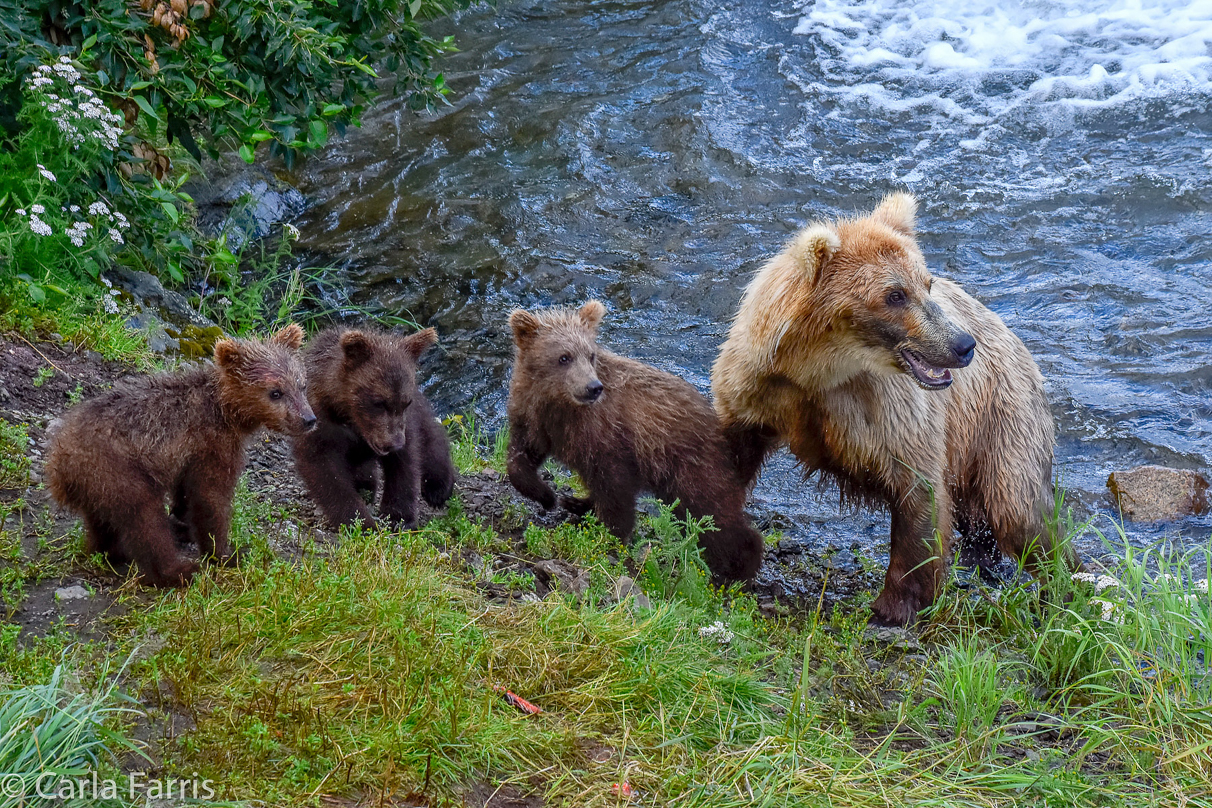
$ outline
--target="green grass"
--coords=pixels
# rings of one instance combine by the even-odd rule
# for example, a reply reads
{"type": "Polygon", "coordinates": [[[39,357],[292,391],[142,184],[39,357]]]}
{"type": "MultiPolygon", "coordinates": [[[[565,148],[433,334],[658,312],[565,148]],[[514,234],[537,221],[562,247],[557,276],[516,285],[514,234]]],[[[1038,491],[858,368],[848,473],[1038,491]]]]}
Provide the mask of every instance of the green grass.
{"type": "MultiPolygon", "coordinates": [[[[337,543],[308,544],[300,558],[279,558],[271,543],[294,517],[240,489],[233,538],[250,552],[238,570],[208,570],[187,591],[159,593],[123,589],[108,643],[69,656],[87,674],[139,650],[125,681],[156,718],[170,711],[191,717],[197,726],[160,746],[167,771],[214,779],[218,798],[256,805],[403,804],[460,805],[472,784],[508,785],[552,805],[583,806],[1061,806],[1212,805],[1212,676],[1212,601],[1200,581],[1212,570],[1210,552],[1139,551],[1112,533],[1107,544],[1122,558],[1109,587],[1052,574],[1043,588],[1031,581],[998,589],[952,581],[916,633],[920,647],[885,646],[867,636],[863,603],[847,603],[827,612],[810,602],[796,618],[767,619],[743,591],[711,588],[694,543],[706,524],[677,518],[667,509],[642,521],[635,543],[624,546],[594,521],[525,530],[522,549],[455,503],[445,516],[414,532],[346,531],[337,543]],[[561,558],[589,572],[589,593],[533,599],[534,577],[517,569],[469,568],[464,549],[516,561],[518,554],[561,558]],[[653,603],[649,610],[612,601],[613,583],[624,573],[638,581],[653,603]],[[510,706],[496,688],[508,689],[543,709],[531,717],[510,706]],[[515,590],[513,600],[484,594],[485,581],[515,590]],[[629,802],[615,787],[624,781],[635,793],[629,802]]],[[[0,632],[0,670],[12,681],[41,682],[65,654],[66,630],[39,643],[18,641],[12,628],[0,632]]],[[[456,454],[484,469],[497,453],[474,423],[454,425],[456,454]]],[[[1069,523],[1070,535],[1091,526],[1069,523]]]]}
{"type": "Polygon", "coordinates": [[[30,462],[27,453],[29,443],[28,432],[23,424],[12,424],[0,417],[0,488],[21,488],[27,484],[30,462]]]}
{"type": "Polygon", "coordinates": [[[123,805],[122,801],[82,798],[74,785],[65,788],[59,784],[86,781],[93,772],[116,772],[115,765],[119,752],[137,752],[136,745],[113,727],[118,720],[137,712],[130,699],[118,690],[115,677],[108,676],[108,669],[101,670],[100,685],[88,691],[81,691],[79,682],[72,682],[63,665],[57,665],[44,684],[29,685],[0,692],[0,782],[3,786],[0,805],[60,805],[64,806],[123,805]],[[72,798],[41,800],[39,794],[71,794],[72,798]]]}

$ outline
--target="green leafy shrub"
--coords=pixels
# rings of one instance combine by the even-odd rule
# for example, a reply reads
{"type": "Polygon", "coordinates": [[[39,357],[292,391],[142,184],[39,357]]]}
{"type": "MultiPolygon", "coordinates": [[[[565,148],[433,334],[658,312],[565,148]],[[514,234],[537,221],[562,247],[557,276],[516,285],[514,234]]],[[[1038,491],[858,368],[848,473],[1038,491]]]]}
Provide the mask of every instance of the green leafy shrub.
{"type": "MultiPolygon", "coordinates": [[[[90,51],[90,64],[98,69],[107,99],[147,136],[150,143],[177,141],[195,157],[235,146],[250,163],[258,143],[269,142],[269,152],[291,163],[298,153],[325,145],[331,127],[343,131],[380,92],[379,67],[395,78],[394,92],[409,92],[409,105],[416,110],[431,107],[447,92],[443,75],[432,70],[433,58],[453,49],[452,38],[435,39],[424,31],[421,24],[470,5],[470,0],[374,0],[354,3],[289,0],[244,0],[238,3],[213,0],[75,2],[55,0],[0,0],[0,47],[10,74],[21,75],[41,53],[65,47],[90,51]]],[[[9,86],[9,103],[18,100],[9,86]]]]}

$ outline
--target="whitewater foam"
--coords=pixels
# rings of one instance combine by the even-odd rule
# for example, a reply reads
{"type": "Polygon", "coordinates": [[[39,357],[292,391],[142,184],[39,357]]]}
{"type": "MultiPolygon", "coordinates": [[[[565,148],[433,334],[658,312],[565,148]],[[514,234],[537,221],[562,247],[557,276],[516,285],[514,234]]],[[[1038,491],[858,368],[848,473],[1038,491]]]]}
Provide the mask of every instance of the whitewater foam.
{"type": "Polygon", "coordinates": [[[908,0],[816,0],[804,6],[795,33],[817,37],[823,45],[820,61],[827,91],[861,94],[870,101],[893,111],[917,100],[950,117],[976,122],[995,118],[1023,105],[1058,102],[1086,109],[1116,106],[1133,99],[1191,93],[1212,94],[1212,0],[1120,0],[1106,4],[1093,0],[994,2],[987,0],[908,0]]]}

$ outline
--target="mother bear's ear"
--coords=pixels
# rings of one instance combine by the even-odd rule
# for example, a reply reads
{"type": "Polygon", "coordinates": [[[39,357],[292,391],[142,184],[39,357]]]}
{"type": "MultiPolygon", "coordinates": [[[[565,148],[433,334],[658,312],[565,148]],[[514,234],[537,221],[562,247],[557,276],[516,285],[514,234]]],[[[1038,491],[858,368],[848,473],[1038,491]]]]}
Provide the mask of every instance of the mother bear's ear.
{"type": "Polygon", "coordinates": [[[886,196],[872,213],[872,218],[884,224],[905,236],[913,236],[915,232],[915,220],[917,204],[916,199],[910,194],[903,192],[896,192],[886,196]]]}
{"type": "Polygon", "coordinates": [[[822,269],[840,247],[840,240],[836,232],[827,225],[818,223],[809,226],[803,230],[793,239],[786,252],[793,260],[812,283],[818,280],[822,269]]]}

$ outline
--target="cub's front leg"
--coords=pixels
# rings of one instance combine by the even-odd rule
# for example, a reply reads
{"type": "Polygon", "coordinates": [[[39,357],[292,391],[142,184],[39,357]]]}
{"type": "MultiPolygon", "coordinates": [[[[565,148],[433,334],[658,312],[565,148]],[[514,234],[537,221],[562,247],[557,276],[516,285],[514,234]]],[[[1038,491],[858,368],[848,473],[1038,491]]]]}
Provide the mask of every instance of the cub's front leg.
{"type": "Polygon", "coordinates": [[[507,470],[510,481],[517,491],[526,497],[536,501],[546,510],[554,508],[557,502],[555,491],[540,477],[539,469],[547,457],[547,453],[529,445],[526,440],[525,432],[511,423],[511,437],[507,455],[507,470]]]}

